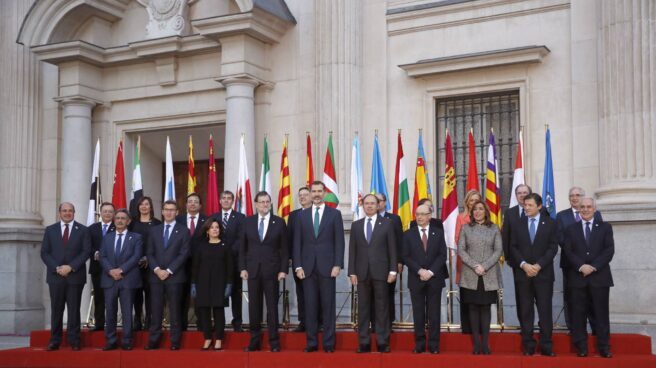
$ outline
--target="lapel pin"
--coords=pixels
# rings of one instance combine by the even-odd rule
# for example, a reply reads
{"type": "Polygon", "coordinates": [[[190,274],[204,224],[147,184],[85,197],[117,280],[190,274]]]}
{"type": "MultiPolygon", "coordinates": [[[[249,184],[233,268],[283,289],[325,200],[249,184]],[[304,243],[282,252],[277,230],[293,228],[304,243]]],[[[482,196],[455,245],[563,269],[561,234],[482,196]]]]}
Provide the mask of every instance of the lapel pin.
{"type": "Polygon", "coordinates": [[[546,222],[541,222],[542,225],[546,224],[544,223],[546,222]]]}
{"type": "Polygon", "coordinates": [[[595,224],[595,227],[598,227],[599,225],[600,224],[595,224]]]}
{"type": "Polygon", "coordinates": [[[275,221],[272,221],[272,224],[275,224],[275,221]]]}
{"type": "Polygon", "coordinates": [[[435,235],[434,231],[433,233],[432,231],[431,235],[435,235]]]}
{"type": "Polygon", "coordinates": [[[80,228],[77,226],[75,226],[75,229],[78,230],[80,228]]]}

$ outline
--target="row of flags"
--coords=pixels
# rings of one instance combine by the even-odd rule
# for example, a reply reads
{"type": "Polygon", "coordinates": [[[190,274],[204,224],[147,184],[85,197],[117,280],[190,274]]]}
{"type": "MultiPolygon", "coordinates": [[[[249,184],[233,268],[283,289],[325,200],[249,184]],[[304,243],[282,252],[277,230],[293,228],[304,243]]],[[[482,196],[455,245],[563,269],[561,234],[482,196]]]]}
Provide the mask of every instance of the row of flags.
{"type": "MultiPolygon", "coordinates": [[[[404,230],[408,228],[419,200],[427,198],[433,201],[423,144],[422,131],[419,132],[413,201],[411,205],[401,133],[400,129],[397,138],[397,150],[394,179],[393,198],[389,198],[378,139],[377,131],[375,135],[370,187],[368,193],[382,193],[388,198],[387,209],[400,216],[404,230]]],[[[447,246],[455,248],[455,226],[458,213],[458,198],[451,136],[447,129],[445,143],[445,161],[441,219],[444,224],[447,246]]],[[[502,221],[498,166],[494,132],[491,130],[488,140],[488,149],[483,196],[491,211],[491,221],[501,228],[502,221]]],[[[234,210],[249,215],[253,214],[253,195],[246,158],[245,135],[240,138],[238,174],[234,210]]],[[[271,208],[286,220],[293,209],[293,195],[288,155],[288,136],[285,135],[281,158],[277,208],[271,208]]],[[[351,208],[354,220],[364,217],[360,199],[364,196],[360,141],[357,131],[353,141],[351,156],[351,208]]],[[[325,204],[335,209],[339,203],[339,191],[337,183],[332,136],[330,132],[326,151],[323,178],[326,188],[325,204]]],[[[220,211],[214,154],[213,138],[210,134],[209,143],[208,181],[205,210],[208,215],[220,211]]],[[[550,141],[550,132],[547,127],[545,167],[543,190],[544,205],[551,216],[555,217],[555,196],[550,141]]],[[[111,202],[118,208],[127,208],[123,156],[123,141],[118,148],[111,202]]],[[[90,197],[88,223],[95,222],[96,206],[100,203],[99,164],[100,143],[98,139],[95,150],[90,197]]],[[[136,203],[143,195],[140,160],[141,142],[138,136],[135,151],[130,208],[132,213],[137,214],[136,203]]],[[[473,131],[470,130],[468,139],[469,147],[469,161],[466,187],[467,191],[474,189],[480,192],[473,131]]],[[[164,200],[175,200],[175,185],[170,141],[167,136],[166,149],[164,200]]],[[[521,129],[515,164],[510,205],[517,205],[514,193],[516,186],[525,183],[523,164],[523,143],[521,129]]],[[[258,189],[273,193],[270,172],[270,162],[266,135],[258,189]]],[[[187,194],[197,193],[197,185],[192,138],[189,137],[187,194]]],[[[306,167],[305,184],[309,186],[314,179],[311,139],[307,132],[306,143],[306,167]]]]}

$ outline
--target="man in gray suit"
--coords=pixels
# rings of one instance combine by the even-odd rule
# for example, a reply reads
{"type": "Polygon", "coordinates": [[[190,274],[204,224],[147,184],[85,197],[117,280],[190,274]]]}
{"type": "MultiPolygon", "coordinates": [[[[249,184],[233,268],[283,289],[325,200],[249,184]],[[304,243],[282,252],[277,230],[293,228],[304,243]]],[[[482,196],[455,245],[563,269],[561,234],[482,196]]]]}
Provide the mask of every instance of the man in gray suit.
{"type": "Polygon", "coordinates": [[[366,217],[352,223],[349,247],[349,275],[352,285],[357,287],[358,293],[358,322],[359,342],[358,353],[371,352],[369,327],[371,320],[370,310],[373,303],[375,310],[375,321],[377,348],[379,352],[390,353],[389,341],[390,329],[389,298],[390,296],[388,284],[392,284],[396,281],[397,271],[396,232],[393,221],[377,214],[379,201],[378,197],[373,194],[366,194],[363,199],[363,206],[366,217]]]}
{"type": "Polygon", "coordinates": [[[135,290],[143,285],[138,264],[142,254],[142,240],[139,234],[127,231],[127,227],[130,221],[130,216],[127,209],[118,209],[114,216],[115,232],[109,233],[103,240],[100,255],[100,261],[102,269],[101,282],[105,297],[106,321],[105,335],[106,339],[105,351],[118,349],[116,329],[117,323],[118,302],[119,298],[123,317],[123,327],[122,350],[132,350],[132,312],[134,301],[135,290]]]}

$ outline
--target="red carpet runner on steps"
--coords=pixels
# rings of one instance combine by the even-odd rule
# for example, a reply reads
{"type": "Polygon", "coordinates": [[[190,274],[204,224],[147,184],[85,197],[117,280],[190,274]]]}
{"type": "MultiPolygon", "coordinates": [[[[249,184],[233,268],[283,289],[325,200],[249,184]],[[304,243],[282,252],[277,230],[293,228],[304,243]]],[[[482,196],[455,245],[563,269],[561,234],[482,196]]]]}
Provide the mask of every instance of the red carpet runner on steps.
{"type": "Polygon", "coordinates": [[[143,351],[148,333],[138,332],[134,342],[135,350],[125,352],[120,350],[105,352],[100,350],[105,344],[104,333],[83,331],[82,339],[83,349],[79,352],[73,352],[64,344],[57,352],[45,352],[49,337],[49,331],[36,331],[31,334],[30,347],[0,351],[0,367],[118,367],[161,368],[170,367],[181,368],[204,367],[296,367],[300,368],[317,367],[397,368],[402,367],[453,367],[482,366],[486,368],[501,367],[505,368],[520,367],[592,367],[596,368],[611,367],[656,367],[656,356],[652,355],[650,337],[632,334],[612,334],[611,341],[614,358],[604,359],[598,356],[592,339],[590,343],[590,358],[578,358],[571,347],[569,337],[565,334],[554,334],[554,350],[558,356],[553,358],[539,356],[526,357],[521,354],[521,343],[519,335],[512,332],[492,333],[490,345],[493,354],[489,356],[475,356],[471,354],[471,343],[468,336],[455,332],[441,334],[441,355],[412,354],[411,350],[414,346],[413,334],[409,332],[396,332],[391,335],[391,354],[356,354],[357,334],[351,331],[339,331],[337,337],[337,351],[333,354],[323,353],[302,353],[305,343],[305,333],[281,332],[282,353],[268,353],[268,344],[263,339],[262,352],[245,353],[241,350],[249,343],[249,333],[228,333],[223,343],[226,350],[219,352],[213,351],[203,352],[199,350],[203,340],[202,334],[198,332],[185,332],[181,351],[168,351],[168,336],[158,351],[143,351]]]}

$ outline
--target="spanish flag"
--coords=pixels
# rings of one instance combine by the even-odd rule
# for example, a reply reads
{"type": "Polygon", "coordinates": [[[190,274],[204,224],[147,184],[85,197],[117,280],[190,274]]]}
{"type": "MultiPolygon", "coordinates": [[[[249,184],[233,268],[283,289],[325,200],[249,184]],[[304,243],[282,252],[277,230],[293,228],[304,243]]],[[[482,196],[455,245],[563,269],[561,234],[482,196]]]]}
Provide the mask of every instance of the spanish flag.
{"type": "Polygon", "coordinates": [[[188,165],[188,176],[187,195],[193,193],[197,193],[197,185],[195,171],[195,166],[193,152],[193,148],[192,137],[190,134],[189,139],[188,165]]]}

